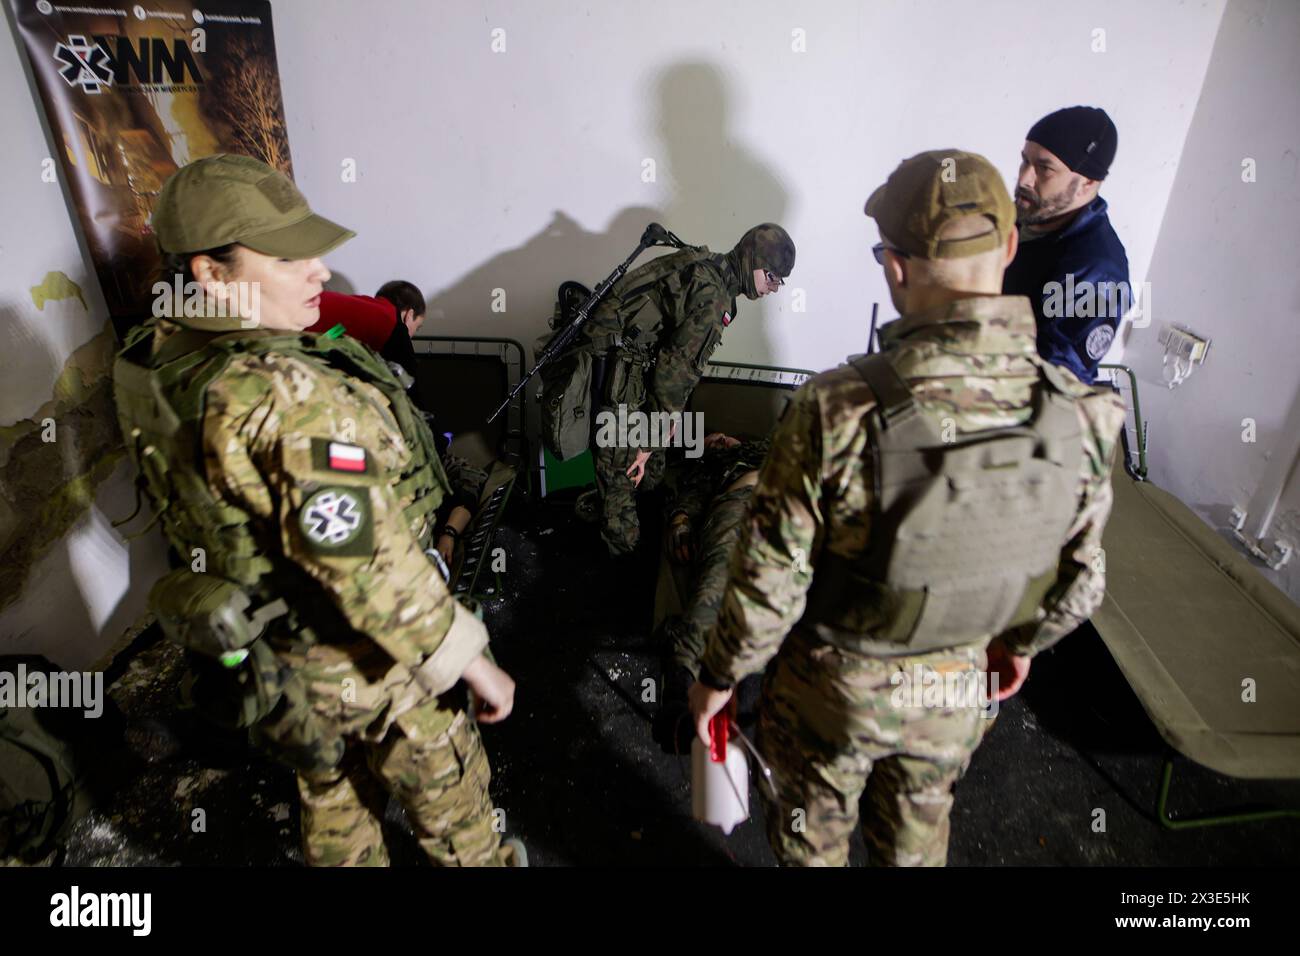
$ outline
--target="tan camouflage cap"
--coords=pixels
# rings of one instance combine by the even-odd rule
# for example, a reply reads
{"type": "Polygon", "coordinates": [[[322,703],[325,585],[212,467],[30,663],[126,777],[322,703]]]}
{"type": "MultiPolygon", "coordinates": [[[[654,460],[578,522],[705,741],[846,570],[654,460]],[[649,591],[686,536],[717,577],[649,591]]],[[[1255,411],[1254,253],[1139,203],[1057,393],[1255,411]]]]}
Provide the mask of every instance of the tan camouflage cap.
{"type": "Polygon", "coordinates": [[[882,235],[905,253],[927,259],[958,258],[986,252],[1004,245],[1015,227],[1015,207],[1000,175],[990,162],[980,155],[955,149],[926,151],[903,161],[883,185],[876,189],[867,200],[864,211],[878,223],[882,235]],[[995,228],[988,233],[961,239],[938,240],[941,229],[950,221],[973,214],[982,214],[990,219],[995,228]]]}
{"type": "Polygon", "coordinates": [[[229,154],[217,154],[190,163],[173,174],[162,187],[151,221],[158,242],[164,253],[193,253],[236,242],[260,253],[281,258],[302,259],[318,257],[356,235],[351,231],[314,213],[289,177],[264,163],[248,157],[229,154]]]}

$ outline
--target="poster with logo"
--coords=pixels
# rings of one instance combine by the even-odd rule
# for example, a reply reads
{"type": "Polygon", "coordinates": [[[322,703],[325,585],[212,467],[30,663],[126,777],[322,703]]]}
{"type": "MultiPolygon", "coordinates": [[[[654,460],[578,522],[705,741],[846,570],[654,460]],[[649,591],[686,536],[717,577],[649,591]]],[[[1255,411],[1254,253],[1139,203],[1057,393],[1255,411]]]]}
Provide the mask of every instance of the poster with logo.
{"type": "Polygon", "coordinates": [[[120,328],[149,312],[150,290],[157,277],[159,258],[149,221],[159,190],[171,172],[193,160],[219,152],[246,154],[293,175],[268,0],[151,0],[136,4],[97,0],[10,0],[56,149],[48,175],[57,172],[68,185],[111,314],[120,328]]]}

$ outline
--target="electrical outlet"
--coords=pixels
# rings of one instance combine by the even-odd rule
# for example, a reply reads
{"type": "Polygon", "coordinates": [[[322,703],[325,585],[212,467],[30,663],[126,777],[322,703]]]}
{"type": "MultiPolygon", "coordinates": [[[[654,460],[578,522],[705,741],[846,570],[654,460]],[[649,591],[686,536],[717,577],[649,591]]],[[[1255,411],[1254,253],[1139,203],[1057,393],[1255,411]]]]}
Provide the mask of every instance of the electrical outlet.
{"type": "Polygon", "coordinates": [[[1165,346],[1163,361],[1163,377],[1167,385],[1171,389],[1185,381],[1196,367],[1204,363],[1207,356],[1211,341],[1183,327],[1174,325],[1166,325],[1159,334],[1158,340],[1165,346]]]}

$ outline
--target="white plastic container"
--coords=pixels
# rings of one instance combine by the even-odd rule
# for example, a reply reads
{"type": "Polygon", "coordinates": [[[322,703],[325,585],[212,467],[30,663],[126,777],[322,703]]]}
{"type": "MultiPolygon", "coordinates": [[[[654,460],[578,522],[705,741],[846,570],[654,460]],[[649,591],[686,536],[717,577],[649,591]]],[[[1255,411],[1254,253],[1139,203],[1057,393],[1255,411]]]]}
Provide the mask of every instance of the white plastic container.
{"type": "Polygon", "coordinates": [[[742,747],[737,744],[723,745],[724,759],[719,762],[711,759],[709,750],[696,736],[692,743],[692,802],[694,819],[719,827],[728,836],[735,826],[749,818],[749,773],[748,762],[742,747]]]}

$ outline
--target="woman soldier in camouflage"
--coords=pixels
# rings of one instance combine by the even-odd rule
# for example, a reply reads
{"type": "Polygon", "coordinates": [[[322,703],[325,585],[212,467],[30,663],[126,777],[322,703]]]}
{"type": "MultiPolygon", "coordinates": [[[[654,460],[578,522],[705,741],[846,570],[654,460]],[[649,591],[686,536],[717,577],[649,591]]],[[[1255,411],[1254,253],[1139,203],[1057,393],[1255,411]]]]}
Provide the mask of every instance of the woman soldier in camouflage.
{"type": "Polygon", "coordinates": [[[217,154],[180,169],[162,188],[152,222],[165,262],[151,319],[131,334],[115,366],[115,392],[123,434],[180,565],[155,586],[150,601],[169,636],[189,650],[196,703],[230,725],[252,727],[256,739],[298,772],[306,861],[313,865],[384,865],[388,859],[380,827],[385,790],[401,801],[429,859],[438,865],[494,865],[520,861],[521,845],[501,846],[488,793],[489,769],[475,721],[502,721],[512,709],[514,684],[487,656],[487,629],[451,597],[429,556],[434,513],[449,488],[429,431],[382,360],[348,336],[301,334],[318,319],[321,287],[330,274],[319,257],[355,234],[314,214],[288,177],[251,158],[217,154]]]}

